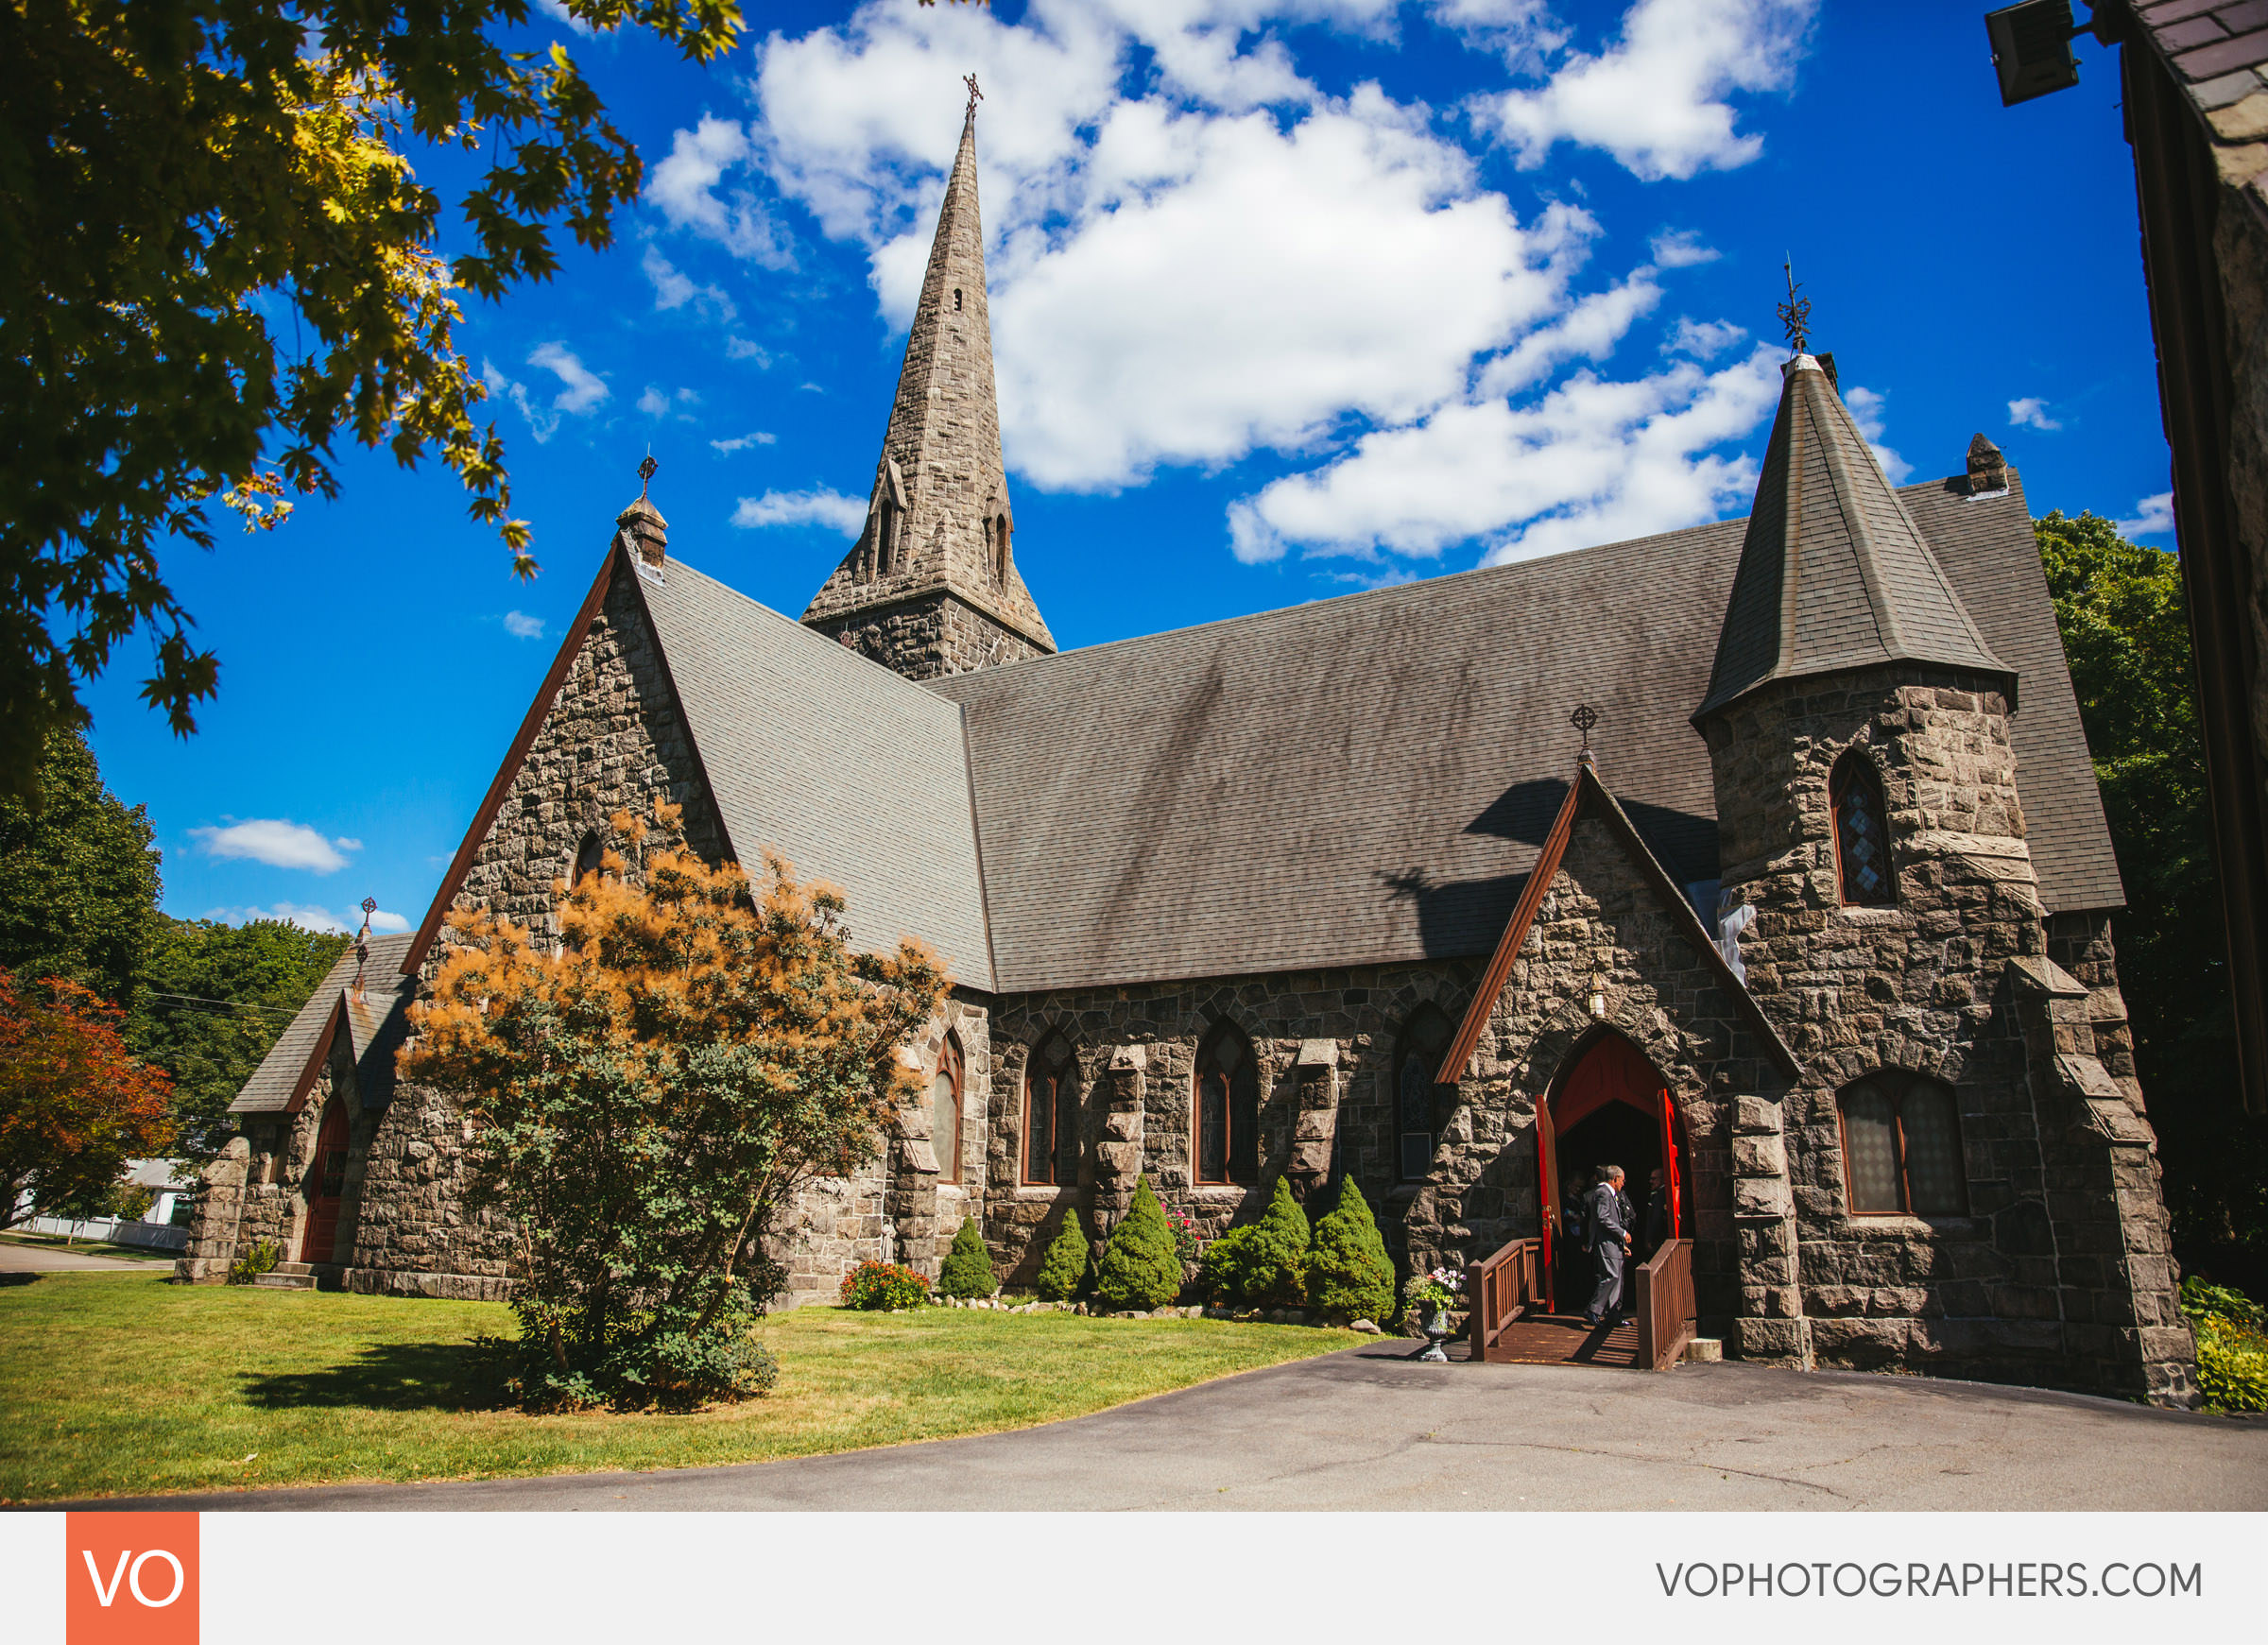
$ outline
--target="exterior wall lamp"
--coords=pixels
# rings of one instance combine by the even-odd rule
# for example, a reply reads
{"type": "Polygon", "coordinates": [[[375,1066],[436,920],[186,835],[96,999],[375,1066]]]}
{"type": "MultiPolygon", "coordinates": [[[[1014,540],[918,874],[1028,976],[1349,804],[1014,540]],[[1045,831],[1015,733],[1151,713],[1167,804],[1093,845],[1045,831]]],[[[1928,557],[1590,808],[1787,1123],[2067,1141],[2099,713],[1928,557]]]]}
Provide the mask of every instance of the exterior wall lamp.
{"type": "Polygon", "coordinates": [[[1606,1014],[1605,992],[1606,980],[1602,969],[1594,969],[1589,985],[1589,1010],[1593,1019],[1603,1020],[1606,1014]]]}

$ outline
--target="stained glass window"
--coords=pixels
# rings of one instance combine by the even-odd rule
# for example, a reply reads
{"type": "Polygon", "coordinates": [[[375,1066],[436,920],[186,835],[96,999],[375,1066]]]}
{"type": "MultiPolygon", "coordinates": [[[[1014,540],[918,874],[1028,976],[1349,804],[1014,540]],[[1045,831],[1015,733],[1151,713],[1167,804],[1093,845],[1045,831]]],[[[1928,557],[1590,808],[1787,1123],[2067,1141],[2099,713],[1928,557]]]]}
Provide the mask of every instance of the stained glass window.
{"type": "Polygon", "coordinates": [[[933,1104],[932,1147],[938,1162],[940,1182],[958,1183],[961,1179],[961,1123],[962,1059],[957,1038],[949,1034],[940,1054],[938,1068],[933,1081],[932,1100],[933,1104]]]}
{"type": "Polygon", "coordinates": [[[1231,1024],[1222,1023],[1201,1047],[1196,1069],[1197,1173],[1199,1182],[1250,1184],[1259,1180],[1258,1070],[1248,1043],[1231,1024]]]}
{"type": "Polygon", "coordinates": [[[1883,905],[1895,901],[1895,874],[1890,856],[1885,807],[1880,784],[1864,757],[1847,753],[1836,770],[1830,788],[1842,900],[1847,905],[1883,905]]]}
{"type": "Polygon", "coordinates": [[[1026,1104],[1023,1140],[1024,1181],[1032,1185],[1070,1184],[1076,1181],[1077,1162],[1078,1070],[1074,1051],[1058,1034],[1052,1034],[1033,1053],[1026,1075],[1026,1104]]]}
{"type": "MultiPolygon", "coordinates": [[[[1451,1024],[1438,1009],[1429,1004],[1419,1008],[1403,1029],[1397,1064],[1395,1097],[1399,1172],[1403,1181],[1421,1181],[1430,1174],[1435,1140],[1445,1115],[1444,1088],[1436,1085],[1435,1076],[1452,1037],[1451,1024]]],[[[1453,1100],[1453,1088],[1446,1094],[1453,1100]]]]}
{"type": "Polygon", "coordinates": [[[1839,1104],[1850,1210],[1852,1215],[1960,1216],[1967,1212],[1966,1174],[1955,1093],[1936,1081],[1886,1070],[1853,1084],[1843,1091],[1839,1104]]]}

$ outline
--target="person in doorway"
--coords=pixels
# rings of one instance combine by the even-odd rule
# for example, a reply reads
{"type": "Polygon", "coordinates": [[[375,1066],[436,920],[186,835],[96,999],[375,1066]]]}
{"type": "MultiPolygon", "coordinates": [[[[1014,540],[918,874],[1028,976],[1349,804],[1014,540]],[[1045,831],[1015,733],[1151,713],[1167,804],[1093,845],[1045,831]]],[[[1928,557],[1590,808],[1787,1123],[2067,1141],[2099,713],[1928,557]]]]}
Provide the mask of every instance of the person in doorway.
{"type": "Polygon", "coordinates": [[[1586,1244],[1592,1257],[1594,1291],[1585,1315],[1586,1326],[1595,1328],[1604,1321],[1620,1322],[1624,1260],[1632,1242],[1629,1206],[1622,1191],[1626,1175],[1621,1167],[1609,1164],[1600,1167],[1598,1183],[1590,1191],[1587,1202],[1586,1244]]]}
{"type": "Polygon", "coordinates": [[[1669,1199],[1662,1170],[1657,1166],[1649,1174],[1644,1225],[1643,1247],[1651,1258],[1670,1237],[1671,1219],[1669,1199]]]}

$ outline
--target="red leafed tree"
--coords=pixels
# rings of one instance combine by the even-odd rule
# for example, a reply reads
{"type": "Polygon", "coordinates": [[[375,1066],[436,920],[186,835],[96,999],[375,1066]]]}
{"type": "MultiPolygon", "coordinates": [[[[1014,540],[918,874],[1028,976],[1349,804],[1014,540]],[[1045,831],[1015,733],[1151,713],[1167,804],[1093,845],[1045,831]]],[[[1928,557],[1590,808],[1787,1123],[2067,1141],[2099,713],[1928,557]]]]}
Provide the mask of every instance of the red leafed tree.
{"type": "Polygon", "coordinates": [[[170,1079],[163,1071],[134,1061],[118,1033],[123,1013],[83,986],[55,978],[25,989],[6,968],[0,968],[0,1229],[30,1216],[32,1204],[60,1208],[99,1194],[117,1182],[129,1158],[160,1156],[174,1140],[170,1079]]]}

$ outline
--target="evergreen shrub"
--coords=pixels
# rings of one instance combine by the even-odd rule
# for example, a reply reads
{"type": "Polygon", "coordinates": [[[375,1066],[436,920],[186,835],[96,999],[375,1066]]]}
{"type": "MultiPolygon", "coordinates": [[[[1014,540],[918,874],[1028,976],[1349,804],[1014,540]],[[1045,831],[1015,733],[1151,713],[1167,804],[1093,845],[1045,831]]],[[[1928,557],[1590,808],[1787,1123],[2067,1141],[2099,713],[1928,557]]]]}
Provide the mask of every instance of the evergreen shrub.
{"type": "Polygon", "coordinates": [[[844,1304],[853,1309],[878,1311],[919,1307],[926,1299],[930,1284],[923,1276],[897,1264],[870,1260],[860,1263],[843,1279],[839,1294],[844,1304]]]}
{"type": "Polygon", "coordinates": [[[1071,1301],[1088,1280],[1092,1250],[1074,1209],[1066,1215],[1061,1229],[1047,1249],[1035,1285],[1040,1296],[1047,1301],[1071,1301]]]}
{"type": "Polygon", "coordinates": [[[1390,1317],[1395,1302],[1395,1270],[1372,1214],[1355,1181],[1344,1178],[1334,1208],[1315,1225],[1306,1273],[1308,1302],[1316,1309],[1382,1323],[1390,1317]]]}
{"type": "Polygon", "coordinates": [[[232,1284],[249,1284],[259,1276],[276,1270],[281,1259],[280,1249],[273,1241],[260,1241],[231,1263],[226,1281],[232,1284]]]}
{"type": "Polygon", "coordinates": [[[1288,1183],[1280,1175],[1268,1207],[1259,1222],[1232,1231],[1207,1246],[1201,1281],[1210,1295],[1227,1305],[1252,1308],[1298,1307],[1304,1302],[1311,1229],[1307,1217],[1290,1195],[1288,1183]]]}
{"type": "Polygon", "coordinates": [[[1145,1175],[1139,1179],[1131,1208],[1110,1234],[1097,1271],[1094,1288],[1096,1300],[1111,1310],[1152,1310],[1172,1302],[1179,1293],[1183,1275],[1174,1237],[1145,1175]]]}
{"type": "Polygon", "coordinates": [[[941,1268],[936,1289],[937,1295],[959,1298],[991,1297],[999,1287],[974,1215],[963,1220],[941,1268]]]}

